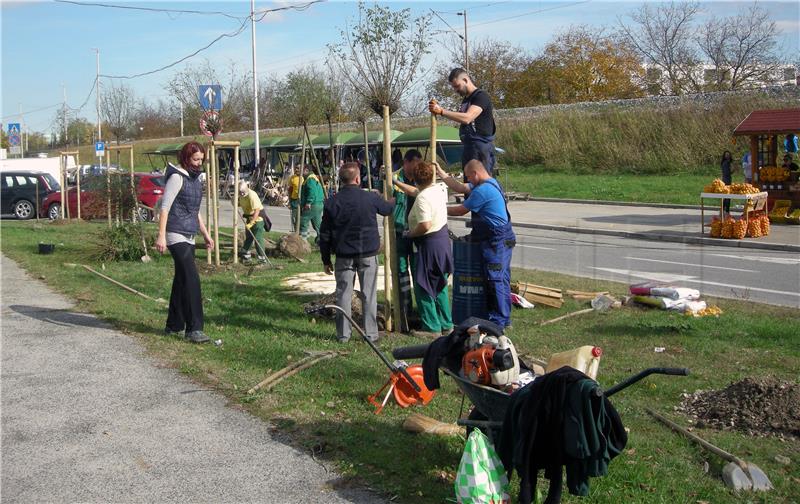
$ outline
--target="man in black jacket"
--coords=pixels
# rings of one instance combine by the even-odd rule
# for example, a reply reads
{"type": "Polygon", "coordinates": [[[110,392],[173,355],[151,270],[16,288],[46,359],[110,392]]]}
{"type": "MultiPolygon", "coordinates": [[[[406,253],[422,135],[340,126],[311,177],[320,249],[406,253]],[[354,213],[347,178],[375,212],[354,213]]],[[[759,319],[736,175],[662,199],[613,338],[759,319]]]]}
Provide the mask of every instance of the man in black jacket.
{"type": "MultiPolygon", "coordinates": [[[[338,193],[327,200],[324,206],[320,234],[320,251],[326,274],[335,274],[337,305],[350,315],[355,276],[358,276],[361,290],[365,297],[363,301],[364,327],[367,337],[373,341],[378,340],[377,315],[377,255],[381,246],[377,223],[377,214],[387,216],[391,214],[394,206],[394,198],[386,202],[378,193],[361,190],[359,163],[351,162],[344,165],[339,173],[341,187],[338,193]],[[331,253],[336,255],[335,267],[331,261],[331,253]]],[[[337,337],[340,342],[347,342],[352,334],[350,324],[341,314],[337,314],[337,337]]]]}

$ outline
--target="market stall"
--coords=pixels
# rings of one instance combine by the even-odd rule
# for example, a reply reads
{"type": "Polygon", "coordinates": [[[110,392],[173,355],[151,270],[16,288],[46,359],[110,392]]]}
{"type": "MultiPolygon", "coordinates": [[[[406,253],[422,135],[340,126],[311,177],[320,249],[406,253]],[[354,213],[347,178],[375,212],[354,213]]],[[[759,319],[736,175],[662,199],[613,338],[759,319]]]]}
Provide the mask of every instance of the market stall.
{"type": "MultiPolygon", "coordinates": [[[[800,224],[800,172],[796,169],[789,169],[782,167],[785,150],[784,140],[787,135],[800,133],[800,108],[786,108],[788,109],[756,110],[750,113],[734,130],[734,137],[749,137],[749,148],[753,169],[753,185],[759,190],[767,193],[767,209],[772,223],[789,223],[800,224]]],[[[798,163],[798,153],[790,153],[793,163],[798,163]]]]}

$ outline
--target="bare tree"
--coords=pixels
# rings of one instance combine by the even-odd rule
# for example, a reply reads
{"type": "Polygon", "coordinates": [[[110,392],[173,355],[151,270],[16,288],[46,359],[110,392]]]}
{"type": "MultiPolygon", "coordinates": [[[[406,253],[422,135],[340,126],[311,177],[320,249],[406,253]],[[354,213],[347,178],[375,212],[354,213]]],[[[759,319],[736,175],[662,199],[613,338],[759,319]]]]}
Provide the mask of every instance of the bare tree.
{"type": "Polygon", "coordinates": [[[109,130],[119,145],[120,141],[133,128],[136,106],[136,98],[135,93],[132,88],[124,84],[117,85],[112,83],[110,87],[101,95],[101,112],[105,120],[107,130],[109,130]]]}
{"type": "Polygon", "coordinates": [[[658,70],[652,78],[659,78],[658,74],[663,73],[667,80],[669,87],[660,89],[660,94],[680,94],[700,89],[699,81],[693,73],[699,61],[694,43],[694,29],[692,24],[700,9],[697,1],[679,2],[675,1],[654,6],[646,3],[629,15],[632,25],[619,21],[621,35],[636,52],[643,61],[658,70]]]}
{"type": "Polygon", "coordinates": [[[755,2],[745,11],[735,16],[723,18],[712,18],[703,25],[696,38],[700,50],[714,67],[712,88],[718,90],[734,90],[746,87],[749,82],[767,83],[773,81],[780,66],[780,60],[776,51],[777,47],[776,39],[779,34],[775,22],[770,19],[769,14],[755,2]]]}
{"type": "Polygon", "coordinates": [[[369,8],[359,2],[359,24],[341,30],[342,43],[328,45],[331,55],[330,60],[336,63],[353,88],[365,98],[374,112],[381,117],[384,104],[388,106],[391,115],[399,109],[403,96],[407,93],[413,80],[418,73],[421,60],[428,51],[429,43],[426,35],[431,21],[426,15],[410,20],[410,8],[394,12],[388,7],[377,4],[369,8]]]}

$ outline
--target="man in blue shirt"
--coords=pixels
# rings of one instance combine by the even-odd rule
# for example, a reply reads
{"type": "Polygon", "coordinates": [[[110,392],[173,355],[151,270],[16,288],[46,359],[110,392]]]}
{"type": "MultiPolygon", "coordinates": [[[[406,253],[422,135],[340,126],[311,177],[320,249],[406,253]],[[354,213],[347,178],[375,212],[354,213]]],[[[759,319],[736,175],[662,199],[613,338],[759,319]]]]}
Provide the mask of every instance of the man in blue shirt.
{"type": "Polygon", "coordinates": [[[489,320],[503,327],[511,326],[510,272],[512,253],[516,240],[503,191],[499,184],[488,172],[481,161],[473,160],[467,163],[464,169],[464,174],[469,183],[464,184],[456,180],[437,165],[437,173],[447,186],[456,192],[466,195],[463,204],[448,207],[448,216],[462,216],[469,212],[479,215],[480,219],[474,219],[470,239],[481,243],[489,320]]]}

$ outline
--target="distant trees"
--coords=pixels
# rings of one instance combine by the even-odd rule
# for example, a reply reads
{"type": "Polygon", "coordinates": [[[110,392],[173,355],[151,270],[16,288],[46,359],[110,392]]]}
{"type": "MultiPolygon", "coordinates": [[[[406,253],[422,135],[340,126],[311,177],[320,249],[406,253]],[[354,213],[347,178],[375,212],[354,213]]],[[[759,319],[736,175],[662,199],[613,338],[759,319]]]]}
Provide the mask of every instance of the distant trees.
{"type": "Polygon", "coordinates": [[[652,4],[646,3],[629,15],[629,22],[619,21],[619,34],[635,51],[643,63],[649,66],[645,83],[651,94],[680,94],[709,90],[736,90],[755,83],[759,85],[774,81],[779,64],[777,37],[780,32],[765,10],[756,2],[743,11],[728,17],[712,17],[700,26],[696,23],[702,7],[695,1],[652,4]]]}
{"type": "Polygon", "coordinates": [[[136,104],[136,97],[132,88],[124,84],[117,85],[112,83],[101,95],[100,106],[101,112],[106,128],[114,137],[118,145],[121,140],[129,135],[133,128],[136,104]]]}

